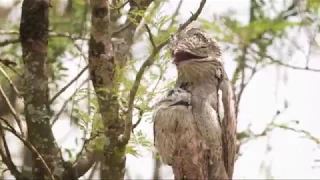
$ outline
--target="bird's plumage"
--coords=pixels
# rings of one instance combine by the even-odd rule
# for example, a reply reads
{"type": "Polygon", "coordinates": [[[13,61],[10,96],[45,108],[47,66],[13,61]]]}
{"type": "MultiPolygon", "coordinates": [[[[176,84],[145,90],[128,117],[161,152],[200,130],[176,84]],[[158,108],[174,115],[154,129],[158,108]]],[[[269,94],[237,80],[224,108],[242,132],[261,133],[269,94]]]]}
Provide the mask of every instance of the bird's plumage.
{"type": "MultiPolygon", "coordinates": [[[[212,125],[208,125],[207,127],[201,126],[197,126],[193,112],[192,107],[188,105],[191,101],[191,94],[180,88],[175,88],[168,91],[162,99],[156,105],[153,117],[154,123],[154,142],[157,150],[163,163],[172,166],[175,175],[175,179],[207,179],[208,175],[210,172],[206,165],[214,163],[212,161],[223,163],[222,155],[215,159],[210,158],[215,151],[210,150],[210,145],[202,138],[204,131],[199,131],[198,128],[202,129],[206,128],[210,132],[212,125]]],[[[210,119],[208,119],[209,124],[216,124],[212,126],[221,126],[215,120],[217,115],[215,111],[209,103],[204,103],[202,112],[209,115],[210,119]]],[[[227,177],[220,175],[226,172],[219,166],[217,171],[214,173],[219,173],[216,177],[227,177]]],[[[216,139],[222,139],[219,135],[221,133],[217,133],[217,136],[210,136],[216,139]]],[[[218,157],[216,154],[214,157],[218,157]]]]}
{"type": "MultiPolygon", "coordinates": [[[[155,122],[155,137],[156,147],[159,151],[159,156],[164,157],[168,155],[160,148],[165,148],[169,146],[160,146],[160,144],[173,144],[170,156],[170,162],[164,161],[164,163],[172,165],[174,173],[178,167],[174,166],[177,156],[174,152],[181,150],[187,151],[194,156],[199,156],[197,163],[206,171],[208,176],[204,179],[232,179],[236,148],[236,128],[237,124],[235,112],[234,99],[232,88],[224,69],[221,55],[221,51],[216,41],[208,36],[205,32],[198,28],[188,28],[174,36],[170,42],[170,47],[178,72],[178,76],[175,88],[181,88],[190,94],[190,102],[191,108],[179,106],[170,106],[166,108],[156,109],[154,118],[155,122]],[[188,132],[194,137],[193,142],[201,142],[201,147],[197,148],[182,148],[189,145],[191,138],[173,128],[175,124],[186,123],[191,127],[188,132]],[[172,136],[179,137],[173,140],[168,141],[172,136]],[[177,146],[177,144],[184,144],[184,146],[177,146]]],[[[187,161],[188,157],[185,155],[181,161],[187,161]]],[[[178,172],[174,176],[180,176],[178,172]]]]}

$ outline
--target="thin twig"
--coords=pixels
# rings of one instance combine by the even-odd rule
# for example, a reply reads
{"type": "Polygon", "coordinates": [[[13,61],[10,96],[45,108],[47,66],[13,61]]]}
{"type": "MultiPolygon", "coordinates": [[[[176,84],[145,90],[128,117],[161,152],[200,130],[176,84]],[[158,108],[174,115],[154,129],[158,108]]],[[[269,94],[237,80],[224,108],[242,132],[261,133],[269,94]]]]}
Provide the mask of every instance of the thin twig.
{"type": "MultiPolygon", "coordinates": [[[[51,31],[50,33],[49,31],[49,37],[64,37],[72,39],[76,39],[89,40],[89,37],[80,37],[79,35],[67,33],[59,32],[55,32],[51,31]]],[[[19,35],[19,31],[11,30],[0,30],[0,35],[19,35]]],[[[19,42],[20,42],[19,38],[18,41],[19,42]]]]}
{"type": "Polygon", "coordinates": [[[20,39],[9,39],[11,40],[6,40],[2,42],[0,42],[0,47],[3,46],[5,46],[11,44],[15,44],[20,42],[20,39]]]}
{"type": "Polygon", "coordinates": [[[10,78],[1,66],[0,67],[0,71],[9,83],[10,85],[18,96],[21,97],[21,95],[16,86],[15,86],[10,78]]]}
{"type": "Polygon", "coordinates": [[[270,58],[271,61],[276,64],[279,65],[289,68],[297,70],[303,70],[307,71],[320,72],[320,69],[316,69],[307,67],[301,67],[295,66],[288,64],[285,63],[279,60],[276,60],[272,58],[270,58]]]}
{"type": "Polygon", "coordinates": [[[5,66],[9,67],[10,66],[16,66],[17,64],[17,63],[11,60],[4,58],[6,59],[0,59],[0,63],[1,63],[5,66]]]}
{"type": "Polygon", "coordinates": [[[142,119],[144,112],[144,110],[143,109],[139,109],[138,119],[136,123],[134,125],[133,123],[132,130],[132,131],[139,125],[142,119]]]}
{"type": "Polygon", "coordinates": [[[120,29],[113,32],[112,33],[111,37],[114,37],[118,35],[126,29],[131,25],[132,25],[132,22],[130,22],[126,24],[121,27],[120,28],[120,29]]]}
{"type": "Polygon", "coordinates": [[[156,48],[156,45],[153,38],[153,35],[148,25],[146,24],[145,23],[145,27],[147,31],[149,38],[149,39],[151,43],[153,48],[156,48]]]}
{"type": "Polygon", "coordinates": [[[279,128],[286,130],[293,131],[293,132],[301,134],[305,136],[309,139],[313,141],[317,144],[320,145],[320,138],[318,138],[314,136],[309,132],[305,130],[300,129],[296,129],[288,126],[284,124],[280,124],[274,123],[272,124],[271,125],[271,126],[279,128]]]}
{"type": "MultiPolygon", "coordinates": [[[[134,106],[134,101],[138,88],[139,88],[142,77],[146,69],[152,65],[155,60],[155,57],[158,53],[169,41],[169,39],[167,39],[167,40],[154,48],[152,52],[144,63],[143,63],[138,72],[129,94],[128,109],[126,118],[125,123],[125,129],[122,137],[121,140],[123,143],[127,143],[129,141],[131,133],[132,127],[132,113],[134,106]]],[[[202,0],[200,3],[198,10],[183,24],[180,26],[177,33],[183,30],[184,29],[191,23],[198,18],[206,2],[206,0],[202,0]]]]}
{"type": "Polygon", "coordinates": [[[0,94],[3,98],[5,102],[9,108],[9,110],[12,115],[16,121],[21,132],[23,136],[24,138],[25,136],[25,134],[22,127],[23,127],[22,124],[21,120],[18,116],[15,110],[9,100],[2,88],[1,84],[0,86],[0,94]]]}
{"type": "Polygon", "coordinates": [[[75,90],[71,96],[66,100],[65,101],[58,112],[52,119],[51,127],[52,126],[58,121],[56,120],[58,120],[65,109],[68,103],[73,99],[74,95],[78,92],[79,88],[83,86],[84,84],[85,83],[90,80],[89,79],[88,77],[84,82],[81,83],[79,87],[75,90]]]}
{"type": "Polygon", "coordinates": [[[49,101],[49,104],[52,104],[64,91],[78,79],[88,68],[89,67],[88,65],[82,69],[77,76],[73,78],[70,82],[63,87],[59,92],[55,94],[53,98],[49,101]]]}
{"type": "Polygon", "coordinates": [[[4,163],[5,163],[8,168],[13,176],[19,180],[27,178],[22,176],[24,175],[21,173],[13,162],[12,159],[11,154],[8,147],[4,132],[2,125],[0,125],[0,137],[1,141],[0,148],[0,154],[4,163]]]}
{"type": "Polygon", "coordinates": [[[10,132],[20,140],[28,149],[37,155],[37,157],[41,162],[48,174],[52,180],[56,180],[55,179],[50,169],[45,161],[42,156],[30,142],[26,140],[9,124],[7,120],[0,116],[0,120],[1,118],[2,122],[4,122],[7,127],[8,125],[8,131],[10,132]]]}
{"type": "Polygon", "coordinates": [[[77,153],[76,158],[73,164],[73,166],[79,161],[80,157],[82,157],[83,156],[88,144],[99,136],[100,136],[100,132],[96,132],[92,131],[90,134],[90,137],[89,138],[85,138],[84,141],[83,145],[79,153],[77,153]]]}
{"type": "Polygon", "coordinates": [[[171,22],[168,27],[169,28],[173,26],[175,22],[175,18],[176,18],[181,8],[183,1],[184,0],[180,0],[180,1],[174,13],[173,13],[171,22]]]}

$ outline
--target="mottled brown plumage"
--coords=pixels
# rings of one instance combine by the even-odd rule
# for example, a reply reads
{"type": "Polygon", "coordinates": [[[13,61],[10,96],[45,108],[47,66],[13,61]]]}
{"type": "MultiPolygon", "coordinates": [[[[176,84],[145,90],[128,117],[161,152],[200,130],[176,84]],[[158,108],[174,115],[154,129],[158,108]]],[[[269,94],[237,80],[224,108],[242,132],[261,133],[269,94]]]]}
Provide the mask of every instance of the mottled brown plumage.
{"type": "MultiPolygon", "coordinates": [[[[184,90],[179,88],[175,88],[168,91],[162,99],[156,105],[153,117],[154,121],[154,142],[161,159],[163,163],[172,166],[175,177],[175,179],[208,179],[208,169],[207,165],[210,163],[210,150],[198,130],[190,104],[191,100],[191,94],[184,90]]],[[[204,113],[210,114],[210,119],[207,120],[214,122],[216,114],[210,104],[204,104],[204,113]]],[[[221,179],[227,175],[221,176],[225,172],[222,168],[218,177],[221,179]]],[[[223,168],[223,162],[221,158],[218,160],[214,160],[220,162],[223,168]]]]}
{"type": "MultiPolygon", "coordinates": [[[[199,28],[188,28],[185,30],[178,34],[171,42],[171,49],[178,72],[178,79],[176,85],[178,87],[185,83],[190,84],[185,87],[192,95],[191,105],[195,116],[195,120],[199,128],[200,132],[204,132],[202,138],[206,139],[210,149],[213,159],[219,158],[220,154],[222,154],[224,164],[224,168],[227,174],[229,179],[232,179],[235,158],[236,142],[236,129],[237,123],[235,113],[235,106],[234,98],[231,86],[224,69],[222,60],[221,51],[216,41],[208,36],[209,35],[199,28]],[[224,112],[224,117],[218,117],[221,123],[219,127],[215,127],[208,121],[209,116],[200,112],[203,111],[202,104],[205,102],[209,102],[216,111],[220,111],[220,106],[222,105],[224,112]],[[190,58],[180,59],[181,54],[190,58]],[[222,93],[222,97],[218,96],[219,88],[222,93]],[[221,105],[216,99],[222,98],[222,102],[221,105]],[[211,126],[211,130],[207,131],[208,126],[211,126]],[[219,135],[219,130],[221,138],[217,138],[219,135]]],[[[209,169],[213,174],[208,176],[210,178],[217,178],[213,175],[220,164],[213,164],[209,169]]]]}
{"type": "MultiPolygon", "coordinates": [[[[176,87],[180,87],[191,93],[191,104],[194,123],[194,128],[203,144],[208,150],[208,161],[204,160],[198,163],[209,171],[208,179],[232,179],[235,158],[236,146],[236,129],[237,123],[235,113],[235,106],[234,97],[231,86],[224,69],[221,55],[221,51],[217,43],[199,28],[188,28],[174,36],[170,42],[170,47],[178,72],[178,77],[176,87]],[[219,95],[219,90],[222,93],[219,95]]],[[[195,156],[199,156],[203,152],[189,151],[195,156]]],[[[182,122],[186,119],[183,117],[179,117],[174,121],[182,122]]],[[[170,117],[163,114],[163,116],[168,118],[167,121],[173,120],[170,117]]],[[[177,113],[177,110],[172,110],[171,114],[177,113]]],[[[175,154],[173,154],[173,162],[174,160],[175,154]]],[[[156,133],[160,130],[155,129],[156,133]]],[[[164,154],[159,153],[161,157],[164,154]]],[[[173,167],[174,173],[176,167],[173,167]]],[[[191,143],[189,140],[187,143],[191,143]]]]}

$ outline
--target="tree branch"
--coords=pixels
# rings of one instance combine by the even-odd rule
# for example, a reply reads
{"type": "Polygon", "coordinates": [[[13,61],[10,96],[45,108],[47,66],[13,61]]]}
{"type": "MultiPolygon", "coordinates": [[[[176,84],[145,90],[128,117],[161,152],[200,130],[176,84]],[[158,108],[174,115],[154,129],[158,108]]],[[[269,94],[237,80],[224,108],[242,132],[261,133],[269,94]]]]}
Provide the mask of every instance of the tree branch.
{"type": "Polygon", "coordinates": [[[1,141],[0,148],[0,153],[2,160],[8,168],[13,176],[18,180],[25,180],[27,179],[17,168],[13,162],[11,156],[7,143],[7,142],[5,138],[5,134],[2,125],[0,125],[0,143],[1,141]]]}
{"type": "Polygon", "coordinates": [[[5,46],[11,44],[15,44],[20,42],[20,40],[18,39],[9,39],[11,40],[6,40],[2,42],[0,42],[0,47],[5,46]]]}
{"type": "Polygon", "coordinates": [[[40,161],[44,167],[44,168],[47,172],[48,176],[53,180],[55,180],[54,176],[49,167],[45,161],[42,156],[30,142],[24,139],[24,137],[23,137],[9,124],[7,120],[0,116],[0,120],[2,120],[8,128],[6,129],[10,132],[22,142],[29,150],[37,155],[37,157],[40,161]]]}
{"type": "Polygon", "coordinates": [[[153,38],[153,35],[148,25],[146,24],[145,23],[145,27],[149,36],[149,39],[151,43],[153,48],[156,48],[156,45],[153,38]]]}
{"type": "Polygon", "coordinates": [[[15,110],[9,100],[2,88],[1,84],[0,86],[0,98],[2,95],[2,97],[9,108],[9,110],[12,115],[16,121],[21,132],[23,136],[24,138],[25,136],[25,132],[24,132],[21,119],[19,118],[15,110]]]}
{"type": "Polygon", "coordinates": [[[7,81],[8,81],[10,85],[18,96],[21,97],[21,95],[17,88],[14,84],[10,78],[1,66],[0,67],[0,71],[2,75],[3,73],[3,75],[7,81]]]}
{"type": "MultiPolygon", "coordinates": [[[[131,133],[132,125],[132,113],[134,105],[134,101],[138,88],[139,88],[142,77],[146,69],[152,65],[155,60],[155,57],[160,51],[169,41],[169,39],[166,40],[166,41],[160,44],[154,48],[152,52],[147,59],[142,65],[139,70],[137,74],[134,82],[131,89],[130,89],[128,105],[128,110],[126,115],[125,124],[125,129],[123,135],[119,138],[122,142],[126,143],[129,141],[131,133]]],[[[197,19],[201,12],[206,2],[206,0],[202,0],[200,3],[199,7],[195,14],[194,14],[183,24],[179,27],[178,32],[182,31],[185,28],[192,22],[197,19]]]]}
{"type": "Polygon", "coordinates": [[[282,124],[272,123],[271,126],[274,127],[280,128],[286,130],[292,131],[293,132],[298,133],[303,135],[317,144],[320,145],[320,138],[314,136],[309,132],[305,130],[300,129],[296,129],[292,127],[287,126],[286,124],[282,124]]]}
{"type": "MultiPolygon", "coordinates": [[[[73,34],[60,32],[56,32],[50,31],[48,35],[49,35],[50,38],[63,37],[75,40],[80,39],[85,40],[89,40],[89,37],[86,37],[80,36],[77,34],[73,34]]],[[[0,30],[0,35],[19,35],[19,31],[11,30],[0,30]]],[[[14,42],[14,43],[18,43],[19,42],[19,39],[17,39],[18,42],[14,42]]],[[[15,41],[15,39],[11,40],[14,41],[15,41]]],[[[1,42],[0,44],[1,46],[1,42]]]]}
{"type": "Polygon", "coordinates": [[[80,76],[88,69],[88,65],[82,69],[78,74],[79,75],[75,75],[77,76],[75,77],[67,84],[57,93],[53,96],[49,102],[49,104],[52,104],[65,90],[70,86],[78,79],[79,79],[80,76]]]}
{"type": "Polygon", "coordinates": [[[64,102],[60,109],[52,119],[51,127],[52,126],[54,125],[57,120],[58,122],[58,120],[65,109],[68,103],[72,100],[74,96],[78,91],[79,88],[85,84],[83,83],[87,83],[85,82],[89,81],[89,78],[87,79],[81,83],[78,87],[68,99],[64,101],[64,102]]]}
{"type": "Polygon", "coordinates": [[[320,69],[316,69],[307,67],[300,67],[291,65],[283,62],[279,60],[277,60],[273,58],[270,58],[269,56],[270,61],[278,65],[293,69],[298,70],[302,70],[316,72],[320,72],[320,69]]]}
{"type": "MultiPolygon", "coordinates": [[[[90,137],[90,138],[84,140],[84,142],[81,150],[80,151],[76,156],[76,160],[72,164],[72,171],[75,172],[76,172],[78,178],[84,175],[93,165],[96,162],[103,157],[103,151],[99,149],[89,150],[87,148],[88,144],[93,140],[101,134],[98,131],[95,135],[92,131],[90,137]]],[[[64,179],[67,179],[70,172],[69,171],[67,168],[63,174],[64,179]]]]}
{"type": "Polygon", "coordinates": [[[133,123],[132,130],[132,131],[139,125],[142,119],[144,113],[144,109],[140,108],[139,110],[138,108],[139,114],[138,115],[138,119],[136,123],[134,125],[133,123]]]}

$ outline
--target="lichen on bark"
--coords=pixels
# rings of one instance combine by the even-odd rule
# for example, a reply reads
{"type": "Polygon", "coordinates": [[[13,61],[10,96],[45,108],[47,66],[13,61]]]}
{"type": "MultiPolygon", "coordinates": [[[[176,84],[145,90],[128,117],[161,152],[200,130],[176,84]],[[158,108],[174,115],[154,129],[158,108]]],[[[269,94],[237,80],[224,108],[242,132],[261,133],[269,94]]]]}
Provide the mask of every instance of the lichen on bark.
{"type": "Polygon", "coordinates": [[[111,35],[109,29],[108,7],[106,1],[93,0],[91,1],[92,13],[91,21],[92,25],[91,35],[89,43],[89,66],[90,76],[98,99],[100,111],[103,120],[105,135],[106,138],[108,138],[110,143],[104,145],[104,157],[101,164],[101,178],[106,179],[124,179],[125,157],[125,144],[118,144],[118,137],[123,131],[124,122],[119,119],[119,107],[118,103],[117,90],[115,85],[116,73],[113,48],[112,49],[111,35]]]}
{"type": "Polygon", "coordinates": [[[36,1],[28,0],[24,0],[22,7],[22,11],[20,29],[20,38],[23,54],[24,72],[23,79],[24,77],[23,96],[25,105],[24,108],[28,132],[27,134],[27,138],[36,149],[45,161],[49,168],[48,170],[39,159],[38,155],[33,152],[32,155],[33,162],[32,173],[34,179],[51,179],[52,174],[49,174],[48,171],[53,172],[61,157],[59,159],[59,150],[56,144],[52,131],[50,123],[50,113],[48,107],[49,96],[48,95],[48,79],[46,71],[47,50],[48,40],[48,29],[49,21],[48,17],[49,5],[49,0],[42,0],[36,1]]]}

